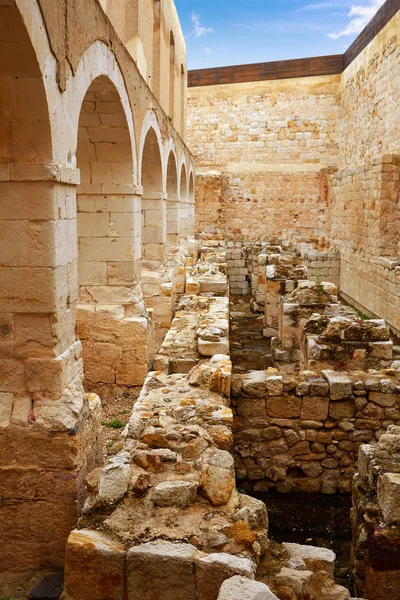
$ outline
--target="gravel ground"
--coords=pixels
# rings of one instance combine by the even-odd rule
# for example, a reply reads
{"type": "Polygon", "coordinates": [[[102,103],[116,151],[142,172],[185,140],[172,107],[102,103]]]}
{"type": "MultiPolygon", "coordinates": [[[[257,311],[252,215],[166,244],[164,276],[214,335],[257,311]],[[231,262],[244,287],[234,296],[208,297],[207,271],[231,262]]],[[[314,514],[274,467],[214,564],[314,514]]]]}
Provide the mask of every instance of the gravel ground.
{"type": "Polygon", "coordinates": [[[133,405],[137,399],[141,389],[135,389],[119,395],[107,395],[102,397],[102,406],[103,412],[102,421],[104,437],[104,455],[107,456],[114,454],[120,450],[120,435],[130,418],[133,405]]]}

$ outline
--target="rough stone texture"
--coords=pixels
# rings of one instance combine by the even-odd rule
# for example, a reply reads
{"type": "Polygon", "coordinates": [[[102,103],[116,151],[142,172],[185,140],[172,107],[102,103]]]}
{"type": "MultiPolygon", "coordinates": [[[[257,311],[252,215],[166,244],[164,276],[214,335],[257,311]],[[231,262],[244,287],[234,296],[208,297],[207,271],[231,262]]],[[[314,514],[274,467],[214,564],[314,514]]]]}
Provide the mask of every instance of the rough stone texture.
{"type": "Polygon", "coordinates": [[[187,544],[175,544],[164,541],[155,541],[130,549],[127,554],[127,596],[129,600],[149,599],[158,597],[167,600],[197,600],[193,563],[196,550],[194,546],[187,544]]]}
{"type": "Polygon", "coordinates": [[[236,575],[250,579],[254,579],[254,565],[249,559],[236,557],[226,554],[211,554],[206,557],[197,559],[196,562],[196,587],[198,595],[198,600],[217,600],[220,588],[224,581],[236,575]]]}
{"type": "Polygon", "coordinates": [[[353,571],[357,594],[366,596],[371,600],[380,600],[384,598],[397,597],[398,593],[400,566],[400,542],[398,528],[399,519],[400,459],[400,426],[391,425],[381,437],[376,446],[362,445],[359,451],[359,471],[354,480],[352,517],[353,533],[353,571]]]}
{"type": "Polygon", "coordinates": [[[66,551],[65,568],[66,592],[68,600],[81,600],[85,598],[91,598],[95,600],[122,600],[125,596],[125,568],[126,552],[123,545],[114,541],[104,534],[90,530],[74,530],[69,537],[66,551]],[[80,568],[83,563],[84,569],[80,568]]]}
{"type": "Polygon", "coordinates": [[[270,396],[265,383],[272,374],[262,371],[240,376],[235,383],[233,403],[235,416],[234,429],[236,476],[245,490],[262,491],[273,487],[280,491],[322,492],[328,494],[351,491],[352,479],[356,471],[358,449],[364,443],[381,441],[382,448],[385,443],[390,453],[399,452],[396,436],[386,435],[381,437],[389,425],[398,424],[400,417],[398,405],[400,388],[398,373],[394,370],[367,372],[338,372],[325,370],[322,377],[312,371],[282,375],[283,393],[278,396],[270,396]]]}
{"type": "Polygon", "coordinates": [[[328,549],[292,543],[284,543],[283,546],[286,551],[291,558],[301,558],[304,562],[307,568],[313,568],[313,570],[324,569],[333,576],[334,572],[336,556],[335,553],[328,549]]]}
{"type": "Polygon", "coordinates": [[[266,585],[259,582],[256,582],[240,576],[235,576],[223,582],[218,596],[218,600],[277,600],[277,596],[274,595],[266,585]]]}

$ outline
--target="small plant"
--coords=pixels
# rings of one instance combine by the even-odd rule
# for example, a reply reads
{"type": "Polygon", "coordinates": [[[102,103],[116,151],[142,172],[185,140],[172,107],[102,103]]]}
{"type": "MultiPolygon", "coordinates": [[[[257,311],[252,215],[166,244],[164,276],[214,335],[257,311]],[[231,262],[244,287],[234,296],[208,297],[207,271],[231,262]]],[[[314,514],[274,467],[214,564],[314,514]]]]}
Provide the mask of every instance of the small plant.
{"type": "Polygon", "coordinates": [[[114,429],[120,429],[124,427],[126,425],[125,424],[122,420],[118,418],[115,418],[110,421],[106,422],[107,421],[103,421],[101,424],[105,427],[111,428],[114,429]]]}
{"type": "Polygon", "coordinates": [[[126,392],[122,394],[123,396],[123,398],[128,399],[131,397],[131,394],[126,392]]]}
{"type": "Polygon", "coordinates": [[[355,308],[355,311],[358,317],[363,320],[371,320],[371,317],[363,313],[359,310],[355,308]]]}
{"type": "Polygon", "coordinates": [[[4,597],[0,598],[0,600],[12,600],[11,596],[6,596],[8,597],[4,597]]]}
{"type": "Polygon", "coordinates": [[[128,414],[128,410],[124,409],[122,410],[121,410],[119,414],[122,415],[124,415],[128,414]]]}
{"type": "Polygon", "coordinates": [[[112,449],[110,448],[112,448],[114,444],[114,440],[112,440],[106,444],[106,448],[112,449]]]}
{"type": "Polygon", "coordinates": [[[246,494],[246,491],[238,487],[237,490],[238,493],[242,494],[246,494]]]}

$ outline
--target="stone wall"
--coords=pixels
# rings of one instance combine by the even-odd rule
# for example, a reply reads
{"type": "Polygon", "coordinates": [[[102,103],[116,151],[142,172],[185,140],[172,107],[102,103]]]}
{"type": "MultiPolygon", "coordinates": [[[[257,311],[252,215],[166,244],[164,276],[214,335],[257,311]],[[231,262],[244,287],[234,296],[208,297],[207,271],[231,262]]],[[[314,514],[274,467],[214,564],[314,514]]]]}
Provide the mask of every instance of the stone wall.
{"type": "MultiPolygon", "coordinates": [[[[275,234],[312,242],[315,250],[340,249],[342,265],[340,287],[346,298],[364,312],[384,318],[395,332],[400,332],[399,310],[400,296],[399,198],[400,188],[399,152],[399,115],[396,109],[400,96],[398,74],[400,57],[399,34],[400,13],[398,12],[339,76],[205,86],[189,89],[188,126],[190,145],[196,156],[200,177],[196,202],[198,210],[196,232],[198,236],[231,239],[260,239],[275,234]]],[[[311,279],[321,277],[320,269],[316,267],[311,279]]]]}
{"type": "Polygon", "coordinates": [[[327,494],[351,491],[352,479],[357,469],[357,452],[362,443],[376,442],[391,424],[400,424],[400,380],[397,371],[340,373],[324,370],[321,377],[309,371],[295,375],[282,375],[273,370],[269,373],[263,371],[234,376],[232,390],[235,411],[234,428],[234,441],[238,486],[249,492],[266,492],[273,487],[282,492],[321,492],[327,494]]]}
{"type": "MultiPolygon", "coordinates": [[[[50,2],[40,0],[8,0],[0,4],[0,243],[0,434],[4,448],[0,470],[1,574],[62,566],[66,539],[77,518],[85,496],[83,481],[86,472],[101,461],[99,399],[85,394],[83,380],[88,389],[108,385],[112,387],[142,385],[152,360],[153,324],[169,326],[173,311],[174,283],[181,279],[192,228],[193,161],[181,137],[144,80],[137,65],[97,0],[50,2]],[[173,203],[182,257],[173,268],[163,260],[155,296],[164,298],[162,285],[167,284],[166,315],[152,314],[151,301],[145,306],[142,281],[142,243],[146,233],[142,224],[142,202],[153,193],[158,206],[163,249],[167,247],[166,198],[173,203]],[[154,176],[149,184],[148,171],[154,176]]],[[[177,102],[178,118],[180,126],[184,112],[177,102]]],[[[124,2],[128,8],[142,3],[124,2]]],[[[171,11],[166,21],[173,24],[171,11]]]]}
{"type": "Polygon", "coordinates": [[[389,598],[397,598],[399,593],[400,575],[399,531],[400,519],[400,427],[390,426],[380,439],[377,445],[362,445],[359,451],[358,472],[354,479],[352,519],[353,529],[353,574],[357,593],[365,595],[371,600],[385,600],[389,598]]]}
{"type": "Polygon", "coordinates": [[[326,209],[326,167],[336,166],[340,104],[339,100],[340,76],[328,76],[298,79],[190,88],[188,102],[188,137],[191,149],[196,156],[199,179],[196,199],[197,205],[196,230],[198,235],[223,236],[227,239],[257,239],[281,235],[289,237],[295,232],[299,238],[317,239],[324,236],[326,209]]]}

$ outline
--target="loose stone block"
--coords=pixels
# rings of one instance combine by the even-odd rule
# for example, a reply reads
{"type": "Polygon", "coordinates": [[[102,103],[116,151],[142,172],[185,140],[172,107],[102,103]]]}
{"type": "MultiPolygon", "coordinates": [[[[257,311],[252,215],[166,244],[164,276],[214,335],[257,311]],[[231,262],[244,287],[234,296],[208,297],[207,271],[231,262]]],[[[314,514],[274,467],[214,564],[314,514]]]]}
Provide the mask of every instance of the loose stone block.
{"type": "Polygon", "coordinates": [[[396,525],[400,523],[400,474],[386,473],[378,478],[378,502],[385,521],[388,525],[396,525]]]}
{"type": "Polygon", "coordinates": [[[205,465],[201,474],[199,492],[214,506],[218,506],[228,503],[235,485],[235,480],[230,470],[213,465],[205,465]]]}
{"type": "Polygon", "coordinates": [[[187,481],[167,481],[157,485],[154,489],[152,497],[153,503],[157,506],[176,506],[181,508],[185,508],[195,501],[197,493],[197,488],[195,484],[187,481]]]}
{"type": "Polygon", "coordinates": [[[278,600],[276,596],[271,592],[268,586],[260,582],[253,581],[239,575],[226,580],[222,585],[218,596],[218,600],[278,600]]]}
{"type": "Polygon", "coordinates": [[[296,557],[300,558],[304,561],[307,568],[314,571],[322,569],[325,570],[333,576],[334,572],[336,557],[334,552],[326,548],[304,545],[293,543],[283,543],[284,548],[290,557],[296,557]]]}
{"type": "Polygon", "coordinates": [[[196,582],[199,600],[217,600],[220,588],[222,584],[225,580],[237,575],[250,579],[254,579],[254,565],[248,558],[240,558],[229,554],[219,553],[215,554],[211,554],[203,558],[198,558],[195,560],[196,578],[196,582]]]}
{"type": "Polygon", "coordinates": [[[194,565],[196,551],[195,547],[189,544],[177,544],[161,540],[144,544],[130,549],[127,554],[126,570],[127,592],[127,600],[150,600],[155,597],[165,600],[197,600],[194,565]]]}
{"type": "Polygon", "coordinates": [[[325,370],[322,373],[326,379],[329,384],[330,388],[330,397],[332,401],[348,398],[352,393],[352,382],[350,378],[346,375],[335,371],[325,370]]]}

